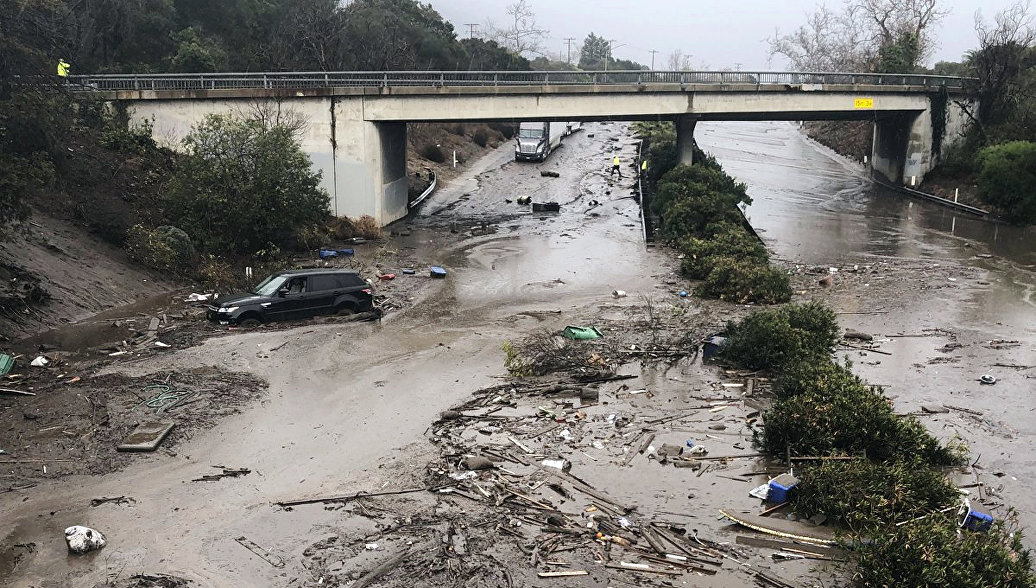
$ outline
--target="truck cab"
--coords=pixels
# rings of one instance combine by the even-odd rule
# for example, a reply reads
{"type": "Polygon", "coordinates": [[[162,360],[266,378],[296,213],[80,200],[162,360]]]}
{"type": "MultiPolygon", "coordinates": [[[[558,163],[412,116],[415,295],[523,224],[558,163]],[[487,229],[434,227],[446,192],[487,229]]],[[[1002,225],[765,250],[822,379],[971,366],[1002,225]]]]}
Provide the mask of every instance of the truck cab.
{"type": "Polygon", "coordinates": [[[516,136],[515,155],[516,160],[544,161],[560,144],[561,140],[567,129],[566,123],[536,122],[522,122],[519,126],[519,130],[516,136]]]}

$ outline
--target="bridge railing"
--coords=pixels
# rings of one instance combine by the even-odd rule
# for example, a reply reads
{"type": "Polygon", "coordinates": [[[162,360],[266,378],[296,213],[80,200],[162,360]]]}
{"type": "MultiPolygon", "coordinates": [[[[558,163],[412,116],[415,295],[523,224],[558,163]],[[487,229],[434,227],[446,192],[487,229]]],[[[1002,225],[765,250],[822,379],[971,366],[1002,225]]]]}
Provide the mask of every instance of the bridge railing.
{"type": "Polygon", "coordinates": [[[70,76],[71,82],[79,88],[102,91],[139,90],[152,91],[184,91],[246,89],[295,89],[345,87],[472,87],[658,84],[683,85],[697,84],[800,85],[861,85],[963,88],[968,78],[909,74],[719,71],[658,71],[624,70],[619,71],[432,71],[350,72],[281,72],[182,74],[107,74],[70,76]]]}

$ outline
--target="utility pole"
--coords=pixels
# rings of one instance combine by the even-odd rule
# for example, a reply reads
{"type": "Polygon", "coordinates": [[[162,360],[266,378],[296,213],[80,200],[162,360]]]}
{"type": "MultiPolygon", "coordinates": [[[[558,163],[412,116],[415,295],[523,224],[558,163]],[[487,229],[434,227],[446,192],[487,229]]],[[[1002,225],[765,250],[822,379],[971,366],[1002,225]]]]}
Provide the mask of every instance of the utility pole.
{"type": "Polygon", "coordinates": [[[734,63],[736,71],[740,72],[743,64],[739,62],[734,63]]]}
{"type": "Polygon", "coordinates": [[[464,25],[469,27],[469,38],[474,38],[475,28],[479,26],[479,23],[464,23],[466,24],[464,25]]]}
{"type": "Polygon", "coordinates": [[[626,45],[621,43],[617,45],[614,45],[616,39],[607,40],[608,47],[609,47],[607,55],[605,57],[605,71],[608,71],[609,61],[612,56],[612,52],[615,47],[622,47],[626,45]]]}
{"type": "Polygon", "coordinates": [[[656,50],[650,50],[651,56],[651,70],[654,70],[655,59],[655,55],[660,52],[656,50]]]}
{"type": "Polygon", "coordinates": [[[565,38],[564,41],[566,41],[568,46],[568,52],[567,63],[571,65],[571,54],[572,44],[575,40],[575,38],[565,38]]]}

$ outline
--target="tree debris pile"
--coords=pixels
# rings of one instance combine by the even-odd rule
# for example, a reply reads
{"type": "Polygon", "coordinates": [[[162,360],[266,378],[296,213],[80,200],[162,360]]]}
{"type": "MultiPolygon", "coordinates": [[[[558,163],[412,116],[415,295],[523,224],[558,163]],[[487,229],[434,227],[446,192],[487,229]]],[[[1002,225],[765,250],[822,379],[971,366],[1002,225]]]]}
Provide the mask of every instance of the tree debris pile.
{"type": "Polygon", "coordinates": [[[161,447],[168,450],[200,429],[212,427],[223,417],[238,412],[242,405],[258,397],[265,390],[266,383],[251,375],[212,368],[199,368],[188,371],[156,373],[140,377],[111,374],[96,376],[74,376],[47,373],[33,376],[28,385],[34,396],[0,396],[0,420],[7,424],[0,431],[0,446],[5,452],[0,461],[13,486],[23,486],[39,479],[72,474],[99,474],[115,471],[143,457],[116,452],[116,446],[138,423],[162,419],[176,423],[161,447]]]}

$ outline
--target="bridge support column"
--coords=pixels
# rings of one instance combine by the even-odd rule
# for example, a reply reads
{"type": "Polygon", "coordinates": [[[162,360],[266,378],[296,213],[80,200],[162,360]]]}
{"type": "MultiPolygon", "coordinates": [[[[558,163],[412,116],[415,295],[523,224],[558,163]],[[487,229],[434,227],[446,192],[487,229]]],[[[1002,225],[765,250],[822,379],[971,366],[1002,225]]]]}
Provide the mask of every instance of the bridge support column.
{"type": "Polygon", "coordinates": [[[694,144],[694,132],[697,120],[695,117],[688,115],[678,116],[676,122],[677,147],[678,155],[678,163],[689,165],[693,164],[694,144]]]}
{"type": "Polygon", "coordinates": [[[324,177],[325,185],[329,184],[332,200],[331,210],[333,214],[351,216],[371,215],[382,226],[407,215],[408,181],[406,174],[406,122],[378,123],[362,120],[362,102],[354,98],[343,98],[332,102],[331,147],[333,166],[333,178],[324,177]]]}
{"type": "Polygon", "coordinates": [[[890,183],[906,185],[919,185],[927,172],[931,170],[937,162],[933,154],[933,135],[930,111],[926,110],[918,114],[892,117],[875,122],[872,149],[872,173],[890,183]]]}

